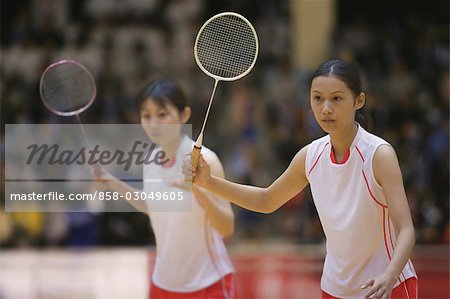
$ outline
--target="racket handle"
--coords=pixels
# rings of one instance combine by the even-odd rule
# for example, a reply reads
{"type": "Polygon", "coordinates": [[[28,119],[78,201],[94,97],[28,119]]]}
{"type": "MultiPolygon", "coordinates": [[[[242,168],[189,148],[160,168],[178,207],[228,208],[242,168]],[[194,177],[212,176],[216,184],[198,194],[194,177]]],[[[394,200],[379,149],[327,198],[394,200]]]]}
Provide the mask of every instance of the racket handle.
{"type": "MultiPolygon", "coordinates": [[[[201,147],[194,145],[191,155],[191,161],[194,174],[195,173],[197,168],[201,152],[201,147]]],[[[188,179],[185,181],[192,182],[193,177],[192,179],[188,179]]]]}
{"type": "Polygon", "coordinates": [[[201,147],[197,147],[195,144],[191,155],[192,164],[194,172],[196,171],[198,164],[201,152],[201,147]]]}

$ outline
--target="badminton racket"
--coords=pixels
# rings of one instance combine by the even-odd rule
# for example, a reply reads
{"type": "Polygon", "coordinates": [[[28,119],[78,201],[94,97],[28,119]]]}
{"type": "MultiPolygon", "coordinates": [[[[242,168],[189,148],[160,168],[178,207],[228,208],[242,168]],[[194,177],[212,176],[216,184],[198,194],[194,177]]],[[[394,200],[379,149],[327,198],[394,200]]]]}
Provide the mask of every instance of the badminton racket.
{"type": "Polygon", "coordinates": [[[62,60],[52,64],[45,69],[40,79],[40,95],[44,105],[48,110],[55,114],[62,116],[76,116],[87,145],[89,146],[88,139],[80,119],[79,114],[86,110],[94,101],[97,93],[96,84],[94,78],[87,68],[78,62],[73,60],[62,60]]]}
{"type": "Polygon", "coordinates": [[[207,20],[200,29],[196,37],[194,48],[194,54],[195,60],[201,70],[207,75],[213,78],[215,81],[212,93],[202,127],[193,149],[191,156],[192,164],[194,172],[196,170],[202,146],[205,127],[218,83],[220,81],[235,81],[245,76],[251,71],[255,64],[258,54],[259,46],[257,34],[251,23],[240,14],[229,12],[225,12],[216,15],[207,20]]]}

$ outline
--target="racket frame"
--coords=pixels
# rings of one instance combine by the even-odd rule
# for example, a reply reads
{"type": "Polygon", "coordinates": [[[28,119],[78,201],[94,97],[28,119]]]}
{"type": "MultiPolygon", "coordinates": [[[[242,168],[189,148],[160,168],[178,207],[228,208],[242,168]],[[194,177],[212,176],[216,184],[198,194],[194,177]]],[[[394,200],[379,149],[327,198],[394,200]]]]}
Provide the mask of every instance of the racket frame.
{"type": "Polygon", "coordinates": [[[81,113],[91,106],[95,99],[97,94],[97,89],[95,80],[93,76],[89,70],[83,65],[77,61],[68,59],[64,59],[51,64],[44,71],[41,76],[40,81],[39,88],[40,96],[45,107],[52,112],[60,116],[72,116],[77,115],[81,113]],[[63,112],[57,110],[53,108],[48,105],[43,94],[43,87],[42,89],[44,78],[49,71],[56,67],[64,64],[74,64],[81,68],[88,76],[92,82],[93,87],[93,91],[92,96],[89,102],[79,109],[73,111],[63,112]]]}
{"type": "Polygon", "coordinates": [[[251,23],[247,19],[241,15],[233,12],[223,12],[213,16],[204,23],[198,32],[195,40],[194,49],[194,57],[197,64],[202,71],[210,77],[214,78],[217,81],[234,81],[239,79],[247,75],[253,68],[256,62],[258,56],[259,50],[259,45],[258,36],[255,29],[251,23]],[[255,38],[256,44],[256,48],[255,55],[251,64],[246,71],[239,75],[234,77],[228,78],[221,77],[213,74],[204,68],[198,57],[197,50],[198,41],[200,36],[204,29],[209,23],[218,18],[223,16],[234,16],[242,20],[248,25],[252,32],[255,38]]]}
{"type": "MultiPolygon", "coordinates": [[[[207,111],[199,134],[195,142],[193,149],[191,153],[191,161],[194,172],[196,171],[198,165],[202,147],[205,127],[207,121],[218,83],[220,81],[234,81],[239,79],[247,75],[253,68],[256,62],[259,52],[259,43],[258,36],[254,27],[246,18],[239,14],[232,12],[223,12],[213,16],[205,22],[199,30],[196,37],[194,45],[194,57],[197,64],[202,71],[208,76],[214,79],[214,85],[213,89],[208,105],[207,111]],[[234,77],[226,78],[219,76],[213,74],[204,68],[198,56],[197,48],[199,39],[206,26],[214,20],[224,16],[233,16],[238,18],[245,22],[252,32],[255,39],[255,54],[253,60],[251,64],[244,72],[239,75],[234,77]]],[[[193,183],[193,178],[186,178],[185,181],[193,183]]]]}

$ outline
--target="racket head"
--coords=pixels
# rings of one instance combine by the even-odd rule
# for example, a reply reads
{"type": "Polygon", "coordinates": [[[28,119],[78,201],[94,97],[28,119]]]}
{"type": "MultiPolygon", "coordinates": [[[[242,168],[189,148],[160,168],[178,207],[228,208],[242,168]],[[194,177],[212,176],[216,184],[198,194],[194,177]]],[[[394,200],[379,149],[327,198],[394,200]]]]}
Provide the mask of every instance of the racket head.
{"type": "Polygon", "coordinates": [[[241,78],[245,76],[251,71],[255,64],[258,56],[259,48],[259,43],[257,33],[253,26],[246,18],[239,14],[232,12],[224,12],[215,15],[205,22],[199,31],[196,37],[194,47],[194,56],[197,64],[203,72],[216,80],[225,81],[233,81],[241,78]]]}
{"type": "Polygon", "coordinates": [[[41,99],[46,108],[53,113],[62,116],[71,116],[76,115],[86,110],[94,102],[97,92],[95,79],[86,67],[80,63],[74,60],[62,60],[52,64],[46,68],[41,76],[39,85],[41,99]]]}

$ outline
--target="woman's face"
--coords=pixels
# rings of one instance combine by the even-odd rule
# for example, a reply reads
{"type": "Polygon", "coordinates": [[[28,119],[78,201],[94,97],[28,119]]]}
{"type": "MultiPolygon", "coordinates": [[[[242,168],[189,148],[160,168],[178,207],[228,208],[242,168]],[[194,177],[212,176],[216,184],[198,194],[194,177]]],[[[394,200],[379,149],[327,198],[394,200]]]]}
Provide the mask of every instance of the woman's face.
{"type": "Polygon", "coordinates": [[[332,133],[350,128],[354,124],[356,111],[364,105],[365,98],[364,93],[362,93],[356,97],[344,82],[335,77],[320,76],[313,79],[310,92],[310,102],[313,113],[318,123],[323,130],[328,133],[332,133]]]}
{"type": "Polygon", "coordinates": [[[181,125],[185,123],[190,116],[186,116],[188,107],[181,113],[173,104],[167,103],[163,106],[159,105],[150,98],[142,102],[140,113],[141,123],[148,136],[153,142],[162,146],[169,144],[180,136],[181,129],[181,125]]]}

